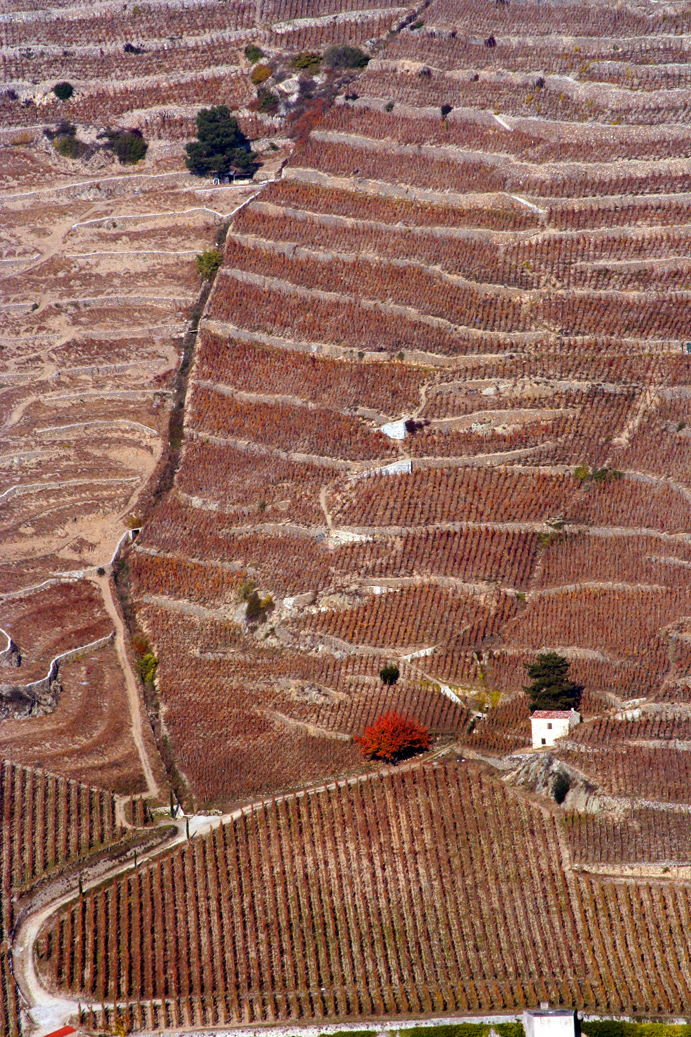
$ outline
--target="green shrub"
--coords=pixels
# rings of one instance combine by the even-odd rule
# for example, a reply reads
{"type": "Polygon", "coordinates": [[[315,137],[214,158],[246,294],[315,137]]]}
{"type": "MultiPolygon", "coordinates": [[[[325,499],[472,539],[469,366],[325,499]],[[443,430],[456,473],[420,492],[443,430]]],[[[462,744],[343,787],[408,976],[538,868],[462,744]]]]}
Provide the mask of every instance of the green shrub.
{"type": "Polygon", "coordinates": [[[257,103],[257,107],[258,111],[268,114],[274,114],[277,110],[280,104],[280,100],[277,94],[269,90],[260,90],[258,94],[257,103]]]}
{"type": "Polygon", "coordinates": [[[303,52],[294,56],[291,61],[291,66],[299,70],[307,70],[314,72],[318,70],[322,60],[321,54],[317,52],[303,52]]]}
{"type": "Polygon", "coordinates": [[[264,57],[264,52],[256,44],[250,43],[245,48],[244,52],[247,59],[253,64],[254,64],[264,57]]]}
{"type": "Polygon", "coordinates": [[[410,30],[417,30],[424,26],[424,19],[419,18],[413,22],[410,26],[410,30]]]}
{"type": "Polygon", "coordinates": [[[208,109],[201,109],[197,116],[197,140],[186,145],[186,164],[192,173],[199,176],[205,176],[217,174],[227,175],[232,171],[244,176],[252,176],[258,167],[255,154],[251,151],[249,140],[239,128],[236,118],[231,115],[227,106],[223,105],[208,109]]]}
{"type": "Polygon", "coordinates": [[[205,251],[196,255],[195,260],[196,265],[200,278],[204,281],[212,279],[218,270],[222,262],[223,258],[222,254],[219,250],[214,248],[205,251]]]}
{"type": "Polygon", "coordinates": [[[121,164],[135,164],[144,159],[147,152],[148,146],[139,130],[128,130],[124,129],[113,130],[109,128],[104,133],[107,140],[107,145],[113,152],[121,164]]]}
{"type": "Polygon", "coordinates": [[[583,482],[589,478],[589,471],[588,467],[584,464],[579,464],[576,468],[574,472],[574,476],[579,482],[583,482]]]}
{"type": "Polygon", "coordinates": [[[75,160],[82,158],[88,151],[88,147],[84,142],[80,141],[73,135],[69,135],[65,134],[56,136],[53,141],[53,147],[58,154],[63,157],[75,160]]]}
{"type": "Polygon", "coordinates": [[[389,664],[385,664],[380,670],[380,677],[383,683],[389,686],[393,685],[398,681],[400,674],[399,666],[395,663],[391,663],[389,664]]]}
{"type": "Polygon", "coordinates": [[[61,81],[54,85],[53,92],[57,99],[64,101],[68,100],[72,97],[74,90],[72,84],[66,81],[61,81]]]}
{"type": "Polygon", "coordinates": [[[687,1024],[641,1023],[634,1023],[615,1020],[605,1020],[596,1022],[584,1021],[581,1025],[582,1033],[588,1037],[691,1037],[691,1026],[687,1024]]]}
{"type": "Polygon", "coordinates": [[[501,1037],[525,1037],[525,1033],[523,1025],[521,1022],[516,1021],[514,1022],[508,1022],[494,1025],[493,1028],[501,1037]]]}
{"type": "Polygon", "coordinates": [[[489,1024],[481,1023],[463,1023],[459,1024],[443,1024],[436,1026],[407,1028],[403,1031],[404,1037],[487,1037],[491,1028],[489,1024]]]}
{"type": "Polygon", "coordinates": [[[137,660],[137,668],[140,676],[144,683],[148,683],[153,684],[158,664],[158,660],[154,654],[149,650],[137,660]]]}
{"type": "Polygon", "coordinates": [[[345,45],[336,45],[327,49],[324,56],[324,63],[333,70],[362,69],[369,63],[370,59],[363,51],[356,47],[344,44],[345,45]]]}

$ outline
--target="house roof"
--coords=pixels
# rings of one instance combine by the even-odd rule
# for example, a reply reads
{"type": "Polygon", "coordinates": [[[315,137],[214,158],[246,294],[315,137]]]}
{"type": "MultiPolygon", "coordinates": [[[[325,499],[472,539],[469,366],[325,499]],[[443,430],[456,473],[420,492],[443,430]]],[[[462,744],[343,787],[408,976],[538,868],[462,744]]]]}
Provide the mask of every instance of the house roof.
{"type": "Polygon", "coordinates": [[[74,1034],[77,1032],[75,1028],[69,1025],[66,1025],[56,1030],[46,1036],[49,1037],[68,1037],[68,1035],[74,1034]]]}
{"type": "Polygon", "coordinates": [[[558,719],[569,719],[574,714],[575,710],[536,710],[531,714],[531,719],[558,719]]]}

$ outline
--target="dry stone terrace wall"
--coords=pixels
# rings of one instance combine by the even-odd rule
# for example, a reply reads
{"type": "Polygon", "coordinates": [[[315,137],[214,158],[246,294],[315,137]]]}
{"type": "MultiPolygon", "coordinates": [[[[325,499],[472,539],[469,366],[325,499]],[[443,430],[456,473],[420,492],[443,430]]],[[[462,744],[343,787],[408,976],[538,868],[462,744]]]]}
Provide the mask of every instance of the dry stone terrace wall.
{"type": "Polygon", "coordinates": [[[27,127],[27,134],[39,133],[41,125],[67,118],[88,129],[123,120],[164,144],[194,138],[194,121],[198,107],[222,103],[239,110],[242,127],[255,138],[273,134],[279,126],[270,116],[249,113],[248,107],[257,97],[243,49],[250,41],[262,46],[268,55],[325,49],[331,44],[366,44],[383,38],[405,18],[409,8],[382,0],[301,4],[256,0],[197,0],[183,3],[149,2],[126,8],[107,2],[87,7],[77,3],[33,10],[31,1],[15,0],[11,14],[0,22],[0,63],[6,88],[0,96],[0,121],[4,127],[27,127]],[[59,102],[51,92],[55,82],[66,80],[76,88],[68,102],[59,102]]]}
{"type": "MultiPolygon", "coordinates": [[[[689,363],[688,171],[691,153],[684,82],[676,75],[686,55],[686,10],[570,4],[544,10],[529,2],[493,7],[435,1],[419,14],[423,25],[399,31],[312,131],[274,182],[236,216],[199,336],[192,375],[183,457],[174,488],[152,517],[131,559],[139,620],[161,653],[160,684],[172,742],[194,795],[204,799],[270,788],[237,743],[225,750],[199,733],[213,723],[201,689],[221,685],[224,716],[266,750],[295,733],[295,763],[269,767],[279,784],[299,780],[305,731],[288,720],[308,722],[316,759],[332,774],[348,762],[329,732],[358,733],[364,680],[373,694],[382,661],[399,660],[402,690],[430,688],[410,710],[422,716],[443,685],[468,704],[503,699],[470,733],[466,711],[458,712],[454,733],[469,745],[499,753],[526,746],[525,663],[547,647],[568,652],[574,676],[585,684],[584,714],[593,717],[634,696],[686,706],[689,655],[679,623],[687,612],[691,444],[688,429],[689,363]],[[263,622],[247,627],[242,604],[229,584],[199,576],[199,566],[252,579],[274,601],[263,622]],[[381,425],[407,420],[406,436],[382,449],[381,425]],[[387,475],[382,467],[394,458],[410,465],[410,474],[387,475]],[[238,678],[255,665],[259,676],[251,694],[238,678]],[[166,586],[172,557],[176,559],[175,585],[166,586]]],[[[402,699],[379,688],[377,706],[402,699]]]]}

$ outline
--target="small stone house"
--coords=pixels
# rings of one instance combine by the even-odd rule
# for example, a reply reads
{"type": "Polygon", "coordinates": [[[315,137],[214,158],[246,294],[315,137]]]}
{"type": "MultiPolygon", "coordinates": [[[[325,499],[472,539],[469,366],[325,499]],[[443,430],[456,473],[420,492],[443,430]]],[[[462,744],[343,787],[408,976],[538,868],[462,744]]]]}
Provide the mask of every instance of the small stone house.
{"type": "MultiPolygon", "coordinates": [[[[524,1010],[523,1015],[523,1024],[526,1037],[575,1037],[575,1018],[573,1010],[559,1010],[541,1009],[539,1010],[524,1010]]],[[[561,711],[539,711],[543,712],[563,712],[561,711]]]]}
{"type": "Polygon", "coordinates": [[[567,711],[563,710],[535,710],[531,716],[532,738],[533,749],[553,745],[555,740],[568,734],[572,728],[578,725],[581,720],[580,714],[573,709],[567,711]]]}

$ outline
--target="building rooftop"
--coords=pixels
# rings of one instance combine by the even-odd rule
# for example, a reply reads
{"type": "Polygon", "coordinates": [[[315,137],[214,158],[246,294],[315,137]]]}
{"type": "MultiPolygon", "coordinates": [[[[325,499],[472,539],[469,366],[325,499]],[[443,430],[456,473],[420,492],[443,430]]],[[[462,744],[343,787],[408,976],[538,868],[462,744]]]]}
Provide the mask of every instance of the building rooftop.
{"type": "Polygon", "coordinates": [[[532,713],[531,719],[568,719],[576,711],[572,710],[537,710],[532,713]]]}

